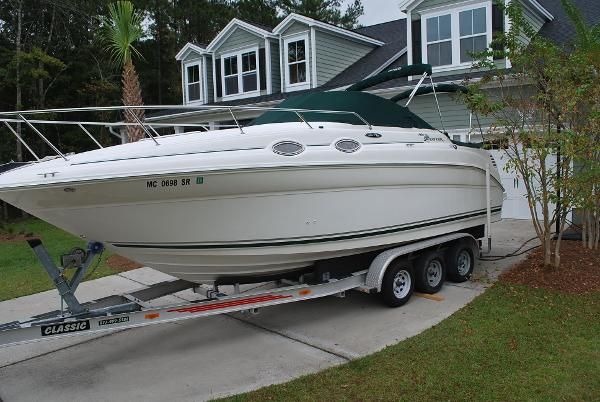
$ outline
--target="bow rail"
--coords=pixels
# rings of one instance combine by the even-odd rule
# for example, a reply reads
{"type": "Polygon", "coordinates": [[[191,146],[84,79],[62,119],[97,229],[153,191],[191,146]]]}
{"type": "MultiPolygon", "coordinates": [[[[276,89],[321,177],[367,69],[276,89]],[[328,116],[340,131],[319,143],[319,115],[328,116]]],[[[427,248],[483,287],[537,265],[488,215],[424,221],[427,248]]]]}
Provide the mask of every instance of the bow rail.
{"type": "Polygon", "coordinates": [[[220,111],[230,114],[235,124],[226,124],[212,125],[213,128],[238,128],[241,134],[245,134],[243,127],[233,111],[271,111],[297,114],[300,123],[301,122],[311,129],[313,128],[309,121],[305,118],[304,113],[329,114],[344,114],[353,115],[370,129],[372,125],[358,113],[353,111],[298,109],[271,107],[245,106],[227,106],[153,105],[145,105],[141,106],[113,106],[95,107],[61,108],[34,110],[25,110],[6,112],[0,112],[0,121],[32,155],[38,162],[42,160],[13,126],[12,124],[25,124],[62,159],[68,160],[67,155],[59,150],[35,125],[59,125],[76,126],[88,136],[100,150],[104,147],[85,126],[93,126],[107,127],[111,133],[116,134],[112,130],[116,127],[123,127],[136,126],[141,128],[145,137],[149,138],[159,147],[161,134],[155,129],[158,128],[196,127],[208,132],[212,127],[207,123],[163,123],[152,121],[164,116],[152,116],[145,118],[143,122],[133,111],[138,110],[178,110],[169,117],[182,117],[197,111],[220,111]],[[31,118],[32,115],[65,114],[83,112],[109,112],[117,111],[129,114],[135,122],[80,121],[76,120],[55,120],[35,118],[31,118]]]}

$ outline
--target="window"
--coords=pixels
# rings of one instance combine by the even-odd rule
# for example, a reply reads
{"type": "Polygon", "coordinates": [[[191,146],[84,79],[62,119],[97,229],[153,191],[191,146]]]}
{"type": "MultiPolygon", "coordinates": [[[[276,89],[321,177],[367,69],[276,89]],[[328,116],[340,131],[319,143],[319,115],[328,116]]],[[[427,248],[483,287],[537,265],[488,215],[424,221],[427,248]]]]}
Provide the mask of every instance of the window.
{"type": "Polygon", "coordinates": [[[194,64],[192,65],[187,65],[185,70],[186,74],[186,90],[187,102],[192,102],[201,100],[201,94],[200,71],[200,64],[194,64]]]}
{"type": "Polygon", "coordinates": [[[257,91],[257,73],[256,52],[250,52],[242,54],[242,74],[243,92],[257,91]]]}
{"type": "Polygon", "coordinates": [[[472,54],[484,51],[487,47],[486,7],[463,11],[459,13],[460,47],[460,63],[471,62],[473,59],[472,54]]]}
{"type": "Polygon", "coordinates": [[[306,40],[304,39],[299,40],[287,43],[287,54],[288,76],[288,80],[290,85],[305,83],[307,82],[307,73],[306,50],[306,40]]]}
{"type": "Polygon", "coordinates": [[[427,57],[428,63],[434,66],[448,65],[452,64],[451,16],[450,14],[442,15],[426,19],[427,31],[427,57]]]}
{"type": "Polygon", "coordinates": [[[486,50],[492,39],[492,1],[482,1],[478,4],[458,7],[427,13],[422,13],[421,37],[425,39],[421,45],[424,62],[437,67],[436,71],[450,70],[456,67],[468,67],[473,61],[473,54],[479,53],[486,50]]]}
{"type": "Polygon", "coordinates": [[[237,56],[231,56],[223,59],[224,63],[224,80],[225,84],[224,86],[225,92],[224,90],[225,95],[237,94],[239,93],[238,76],[237,60],[237,56]]]}
{"type": "Polygon", "coordinates": [[[222,59],[222,68],[224,96],[230,96],[257,92],[259,87],[258,69],[259,69],[257,57],[258,49],[249,51],[247,49],[238,53],[226,55],[222,59]]]}

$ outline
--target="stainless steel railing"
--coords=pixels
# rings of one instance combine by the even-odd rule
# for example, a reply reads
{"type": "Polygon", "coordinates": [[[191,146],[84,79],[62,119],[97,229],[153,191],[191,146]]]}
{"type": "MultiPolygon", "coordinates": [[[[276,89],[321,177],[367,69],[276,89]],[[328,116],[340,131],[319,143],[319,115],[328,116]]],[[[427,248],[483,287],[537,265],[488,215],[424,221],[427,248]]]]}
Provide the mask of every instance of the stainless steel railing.
{"type": "Polygon", "coordinates": [[[101,144],[85,126],[100,126],[109,128],[135,126],[140,127],[146,136],[158,146],[160,135],[155,128],[198,127],[208,132],[209,128],[209,123],[162,123],[150,121],[159,118],[155,117],[143,121],[132,111],[136,110],[178,110],[183,112],[173,114],[172,116],[184,115],[192,112],[205,110],[215,112],[222,111],[230,114],[235,124],[231,125],[219,125],[218,128],[238,128],[241,134],[245,134],[243,127],[233,111],[269,111],[293,113],[297,115],[300,121],[312,129],[314,128],[305,117],[305,113],[330,114],[345,114],[352,115],[372,130],[372,125],[358,113],[349,111],[339,111],[314,109],[297,109],[270,107],[240,106],[189,106],[185,105],[145,106],[117,106],[97,107],[63,108],[6,112],[0,112],[0,121],[32,155],[37,161],[41,160],[31,147],[12,125],[14,123],[26,125],[60,157],[67,161],[68,157],[44,135],[36,125],[73,125],[79,127],[94,143],[99,148],[104,148],[101,144]],[[136,122],[113,122],[58,120],[49,120],[34,118],[29,118],[25,116],[49,114],[62,114],[78,112],[106,112],[113,111],[128,112],[136,122]]]}

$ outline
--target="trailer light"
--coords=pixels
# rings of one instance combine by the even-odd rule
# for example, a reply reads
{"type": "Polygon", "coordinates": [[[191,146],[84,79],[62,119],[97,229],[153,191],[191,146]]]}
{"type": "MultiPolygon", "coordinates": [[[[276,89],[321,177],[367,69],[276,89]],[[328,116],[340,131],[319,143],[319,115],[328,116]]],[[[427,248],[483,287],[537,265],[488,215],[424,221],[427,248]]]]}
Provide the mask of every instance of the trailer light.
{"type": "Polygon", "coordinates": [[[311,294],[311,290],[309,289],[303,289],[298,292],[300,296],[305,296],[311,294]]]}
{"type": "Polygon", "coordinates": [[[158,313],[148,313],[150,314],[145,314],[144,318],[147,319],[151,320],[152,319],[159,318],[160,316],[160,314],[158,313]]]}

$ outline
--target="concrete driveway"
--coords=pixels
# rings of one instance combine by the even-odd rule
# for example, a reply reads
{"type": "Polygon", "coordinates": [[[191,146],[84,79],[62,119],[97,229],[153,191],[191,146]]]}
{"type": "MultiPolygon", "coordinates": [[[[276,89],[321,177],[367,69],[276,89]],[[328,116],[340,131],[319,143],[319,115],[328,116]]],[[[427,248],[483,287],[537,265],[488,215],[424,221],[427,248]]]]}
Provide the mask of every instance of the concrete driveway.
{"type": "MultiPolygon", "coordinates": [[[[496,262],[477,262],[474,281],[463,284],[446,284],[436,298],[414,297],[403,307],[392,309],[383,305],[376,296],[351,291],[345,299],[332,297],[265,308],[257,316],[238,313],[127,330],[106,335],[84,336],[41,342],[0,349],[0,401],[63,401],[67,400],[110,401],[122,400],[133,401],[197,401],[249,391],[270,384],[282,382],[366,355],[417,334],[448,317],[484,291],[499,273],[523,257],[513,257],[496,262]]],[[[80,299],[91,300],[117,292],[126,292],[164,280],[166,276],[148,268],[136,270],[84,283],[78,291],[80,299]]],[[[58,308],[58,295],[55,290],[0,303],[0,323],[14,320],[58,308]]],[[[505,220],[493,225],[494,247],[491,254],[502,255],[511,252],[535,234],[529,221],[505,220]]],[[[177,303],[199,297],[187,292],[157,300],[156,305],[177,303]]]]}

